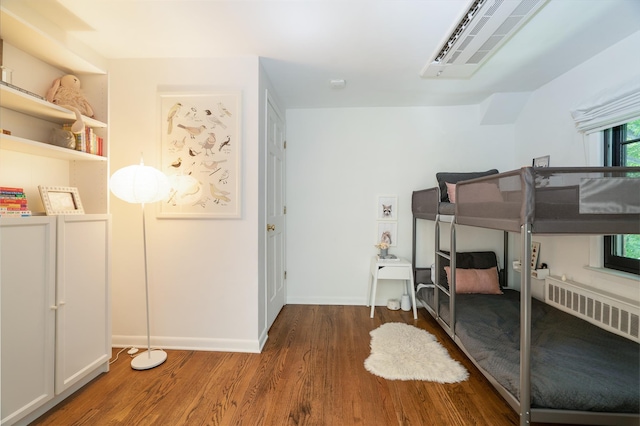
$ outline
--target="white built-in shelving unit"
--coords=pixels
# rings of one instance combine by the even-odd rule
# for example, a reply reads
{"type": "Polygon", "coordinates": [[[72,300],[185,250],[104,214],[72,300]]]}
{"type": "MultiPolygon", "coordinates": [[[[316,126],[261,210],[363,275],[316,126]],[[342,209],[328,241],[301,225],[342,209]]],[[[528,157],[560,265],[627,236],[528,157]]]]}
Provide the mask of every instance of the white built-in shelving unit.
{"type": "Polygon", "coordinates": [[[106,60],[74,40],[73,36],[40,14],[34,3],[17,0],[3,0],[0,4],[0,37],[3,41],[3,65],[13,69],[13,85],[32,93],[44,96],[54,79],[70,73],[80,77],[83,91],[95,112],[95,118],[84,117],[85,124],[104,139],[104,155],[100,156],[48,144],[51,130],[76,120],[72,112],[16,88],[0,85],[0,128],[11,131],[11,135],[0,134],[0,186],[24,188],[30,208],[34,213],[33,217],[0,218],[0,309],[1,321],[0,386],[1,404],[0,421],[2,425],[27,424],[99,375],[108,371],[111,354],[110,303],[110,226],[108,180],[109,167],[108,148],[108,77],[106,60]],[[39,196],[38,185],[77,187],[86,214],[65,216],[46,216],[39,196]]]}

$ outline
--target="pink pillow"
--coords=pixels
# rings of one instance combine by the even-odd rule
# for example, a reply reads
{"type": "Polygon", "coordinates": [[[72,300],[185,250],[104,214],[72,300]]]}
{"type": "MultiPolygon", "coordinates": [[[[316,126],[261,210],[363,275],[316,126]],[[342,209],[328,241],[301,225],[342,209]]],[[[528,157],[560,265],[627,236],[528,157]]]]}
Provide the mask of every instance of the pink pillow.
{"type": "MultiPolygon", "coordinates": [[[[500,288],[499,284],[497,267],[493,267],[486,269],[468,269],[456,268],[456,294],[468,293],[489,294],[503,294],[500,288]]],[[[446,273],[448,282],[451,282],[450,273],[450,269],[449,265],[444,267],[446,273]]]]}
{"type": "Polygon", "coordinates": [[[445,182],[447,189],[448,196],[450,204],[451,203],[455,203],[455,195],[456,197],[455,191],[456,185],[451,183],[445,182]]]}

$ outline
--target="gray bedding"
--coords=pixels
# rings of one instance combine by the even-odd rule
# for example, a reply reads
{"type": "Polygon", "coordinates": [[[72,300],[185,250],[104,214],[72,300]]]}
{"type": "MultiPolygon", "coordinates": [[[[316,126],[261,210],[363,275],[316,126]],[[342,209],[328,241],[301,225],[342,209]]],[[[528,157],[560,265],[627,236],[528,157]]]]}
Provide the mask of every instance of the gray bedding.
{"type": "MultiPolygon", "coordinates": [[[[640,345],[559,310],[532,298],[531,379],[531,408],[543,408],[603,412],[636,413],[640,412],[640,345]]],[[[456,334],[469,354],[508,391],[519,399],[520,292],[504,289],[504,295],[456,294],[456,334]]],[[[433,288],[422,288],[416,295],[421,300],[433,308],[433,288]]],[[[440,292],[440,316],[449,324],[448,297],[440,292]]]]}

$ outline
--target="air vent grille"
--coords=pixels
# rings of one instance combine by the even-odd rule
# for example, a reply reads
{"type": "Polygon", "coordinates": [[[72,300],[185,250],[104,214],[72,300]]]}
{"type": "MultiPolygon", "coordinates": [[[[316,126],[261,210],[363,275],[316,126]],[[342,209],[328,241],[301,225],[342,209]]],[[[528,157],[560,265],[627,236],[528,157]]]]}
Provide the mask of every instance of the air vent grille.
{"type": "Polygon", "coordinates": [[[469,64],[476,64],[480,63],[485,56],[490,52],[486,51],[478,51],[466,62],[469,64]]]}
{"type": "Polygon", "coordinates": [[[512,13],[512,15],[523,16],[524,16],[530,13],[534,7],[538,4],[538,0],[524,0],[516,7],[512,13]]]}
{"type": "Polygon", "coordinates": [[[495,52],[514,34],[541,8],[550,0],[473,0],[465,13],[430,61],[421,72],[421,76],[425,78],[468,78],[495,52]]]}
{"type": "Polygon", "coordinates": [[[495,35],[491,37],[480,47],[479,51],[487,51],[491,49],[497,45],[503,37],[499,36],[495,36],[495,35]]]}
{"type": "Polygon", "coordinates": [[[572,314],[599,326],[604,329],[620,335],[640,343],[640,307],[637,302],[631,300],[597,292],[581,284],[569,281],[563,281],[553,277],[548,277],[545,282],[546,284],[545,299],[547,303],[557,308],[572,314]]]}
{"type": "Polygon", "coordinates": [[[477,20],[476,24],[470,32],[469,35],[471,36],[475,36],[479,34],[479,33],[483,28],[489,21],[489,17],[485,16],[477,20]]]}
{"type": "Polygon", "coordinates": [[[508,34],[513,30],[523,17],[519,16],[513,16],[508,18],[498,27],[493,36],[499,35],[500,36],[504,36],[508,34]]]}
{"type": "Polygon", "coordinates": [[[457,51],[455,52],[454,52],[449,61],[452,62],[454,62],[458,56],[461,52],[457,51]]]}
{"type": "Polygon", "coordinates": [[[492,16],[499,8],[503,2],[505,0],[496,0],[491,7],[488,8],[486,14],[484,15],[488,16],[492,16]]]}

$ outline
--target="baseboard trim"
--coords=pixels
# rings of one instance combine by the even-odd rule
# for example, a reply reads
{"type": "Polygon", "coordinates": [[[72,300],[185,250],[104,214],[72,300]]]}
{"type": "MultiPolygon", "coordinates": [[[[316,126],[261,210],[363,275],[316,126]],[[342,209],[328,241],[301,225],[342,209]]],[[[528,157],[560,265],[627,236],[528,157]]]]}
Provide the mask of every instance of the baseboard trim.
{"type": "MultiPolygon", "coordinates": [[[[170,350],[189,350],[210,351],[231,352],[260,353],[264,344],[258,340],[226,339],[202,338],[162,337],[152,337],[151,342],[152,348],[160,348],[170,350]]],[[[148,345],[146,336],[134,336],[112,335],[112,346],[121,348],[130,347],[144,348],[148,345]]]]}
{"type": "Polygon", "coordinates": [[[345,305],[366,306],[366,299],[362,298],[335,298],[313,297],[305,298],[307,297],[288,297],[286,303],[287,304],[310,305],[345,305]]]}
{"type": "Polygon", "coordinates": [[[259,350],[261,353],[268,339],[268,330],[265,328],[261,334],[259,340],[259,350]]]}

